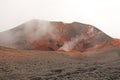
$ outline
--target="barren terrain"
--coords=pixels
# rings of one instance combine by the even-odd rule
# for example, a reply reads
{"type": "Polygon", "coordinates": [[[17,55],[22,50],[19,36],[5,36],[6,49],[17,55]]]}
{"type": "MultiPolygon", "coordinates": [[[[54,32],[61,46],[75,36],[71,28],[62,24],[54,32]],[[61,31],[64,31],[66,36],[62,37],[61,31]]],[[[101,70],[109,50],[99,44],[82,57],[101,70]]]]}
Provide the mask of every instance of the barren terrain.
{"type": "MultiPolygon", "coordinates": [[[[0,80],[120,80],[120,51],[119,49],[103,52],[105,53],[97,53],[93,55],[87,55],[88,53],[84,53],[87,54],[80,57],[69,55],[69,52],[48,51],[36,51],[32,50],[28,51],[24,50],[16,50],[3,47],[0,47],[0,80]]],[[[94,52],[89,52],[89,53],[93,53],[94,52]]]]}
{"type": "Polygon", "coordinates": [[[52,21],[31,20],[16,27],[7,31],[1,32],[0,33],[0,80],[120,80],[120,39],[115,39],[111,37],[95,27],[91,25],[77,22],[68,23],[52,21]]]}

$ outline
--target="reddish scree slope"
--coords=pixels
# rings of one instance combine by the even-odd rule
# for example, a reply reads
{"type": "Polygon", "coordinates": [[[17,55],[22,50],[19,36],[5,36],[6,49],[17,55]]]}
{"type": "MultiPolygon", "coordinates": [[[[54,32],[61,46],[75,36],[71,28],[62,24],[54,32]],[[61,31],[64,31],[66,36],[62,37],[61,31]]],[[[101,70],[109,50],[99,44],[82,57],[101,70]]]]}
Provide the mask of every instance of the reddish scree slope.
{"type": "Polygon", "coordinates": [[[110,39],[112,40],[107,40],[103,42],[92,47],[90,48],[95,49],[105,49],[116,48],[120,48],[120,39],[110,39]]]}
{"type": "Polygon", "coordinates": [[[120,51],[120,39],[110,39],[112,40],[107,40],[98,44],[94,45],[94,46],[89,48],[84,51],[84,52],[88,52],[89,54],[90,51],[96,53],[101,53],[110,52],[108,53],[112,52],[116,52],[119,53],[120,51]]]}
{"type": "Polygon", "coordinates": [[[8,31],[2,32],[0,34],[0,45],[12,48],[21,49],[39,50],[50,51],[58,50],[69,51],[83,51],[98,44],[103,42],[107,40],[112,40],[112,38],[107,35],[106,34],[95,27],[91,25],[76,22],[70,23],[56,22],[50,21],[52,22],[47,21],[33,20],[30,21],[25,23],[21,25],[8,31]]]}

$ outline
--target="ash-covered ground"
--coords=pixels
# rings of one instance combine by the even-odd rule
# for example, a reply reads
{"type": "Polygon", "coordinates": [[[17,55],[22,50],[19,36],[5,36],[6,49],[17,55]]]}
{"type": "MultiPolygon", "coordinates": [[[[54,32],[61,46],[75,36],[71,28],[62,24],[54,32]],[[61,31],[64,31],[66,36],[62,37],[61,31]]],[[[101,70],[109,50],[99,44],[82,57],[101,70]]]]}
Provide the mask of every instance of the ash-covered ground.
{"type": "Polygon", "coordinates": [[[21,51],[5,49],[4,50],[0,50],[0,80],[120,80],[120,55],[119,50],[117,51],[111,51],[99,54],[99,55],[94,54],[94,57],[91,53],[92,56],[88,55],[90,56],[75,57],[66,55],[66,53],[65,52],[47,51],[21,51]]]}

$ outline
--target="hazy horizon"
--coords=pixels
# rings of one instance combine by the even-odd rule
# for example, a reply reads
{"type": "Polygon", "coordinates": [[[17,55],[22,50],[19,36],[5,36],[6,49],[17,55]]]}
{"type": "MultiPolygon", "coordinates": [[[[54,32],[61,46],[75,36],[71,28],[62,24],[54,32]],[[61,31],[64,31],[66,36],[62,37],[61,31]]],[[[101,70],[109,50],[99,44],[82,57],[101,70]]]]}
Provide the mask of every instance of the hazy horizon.
{"type": "Polygon", "coordinates": [[[94,0],[0,0],[0,32],[11,29],[23,23],[32,19],[37,19],[51,21],[61,21],[69,23],[74,21],[83,23],[88,24],[95,26],[104,32],[112,37],[119,38],[120,38],[120,33],[119,29],[120,25],[120,4],[119,6],[120,1],[118,0],[98,0],[100,1],[94,0]]]}

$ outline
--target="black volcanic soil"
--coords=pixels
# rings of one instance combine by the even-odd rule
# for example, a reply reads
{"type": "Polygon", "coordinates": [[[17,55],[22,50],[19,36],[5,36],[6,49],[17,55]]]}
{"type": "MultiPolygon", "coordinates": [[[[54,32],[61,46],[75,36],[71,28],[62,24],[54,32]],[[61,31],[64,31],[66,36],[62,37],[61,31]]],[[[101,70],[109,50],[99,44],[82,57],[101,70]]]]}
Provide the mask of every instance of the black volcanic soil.
{"type": "Polygon", "coordinates": [[[94,52],[88,52],[90,53],[94,53],[94,55],[86,55],[79,57],[71,56],[67,55],[70,53],[66,52],[50,51],[40,51],[28,50],[30,51],[22,50],[17,50],[1,47],[0,48],[0,80],[120,80],[120,49],[113,50],[104,52],[105,53],[98,54],[94,52]]]}

